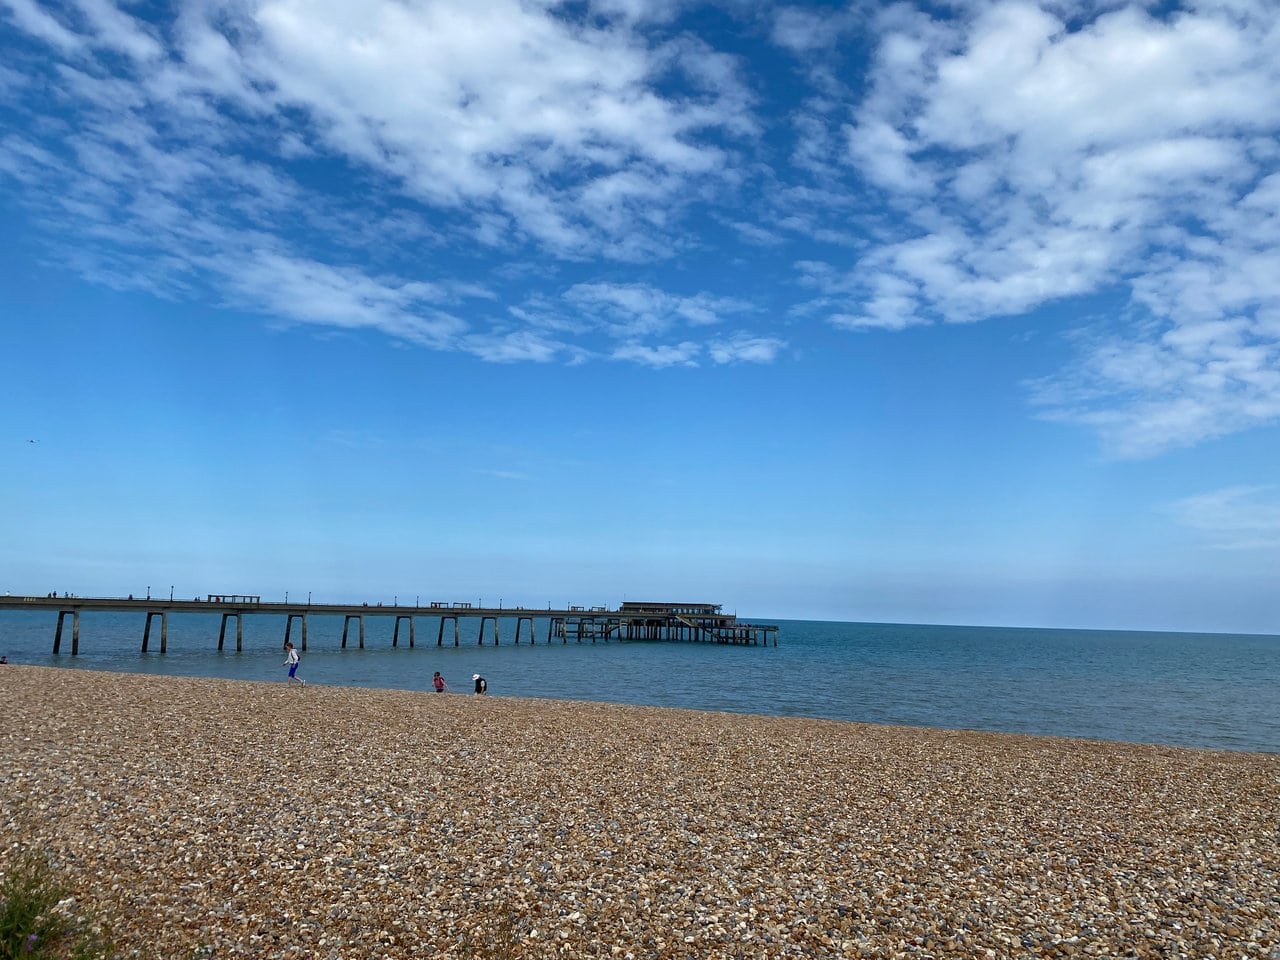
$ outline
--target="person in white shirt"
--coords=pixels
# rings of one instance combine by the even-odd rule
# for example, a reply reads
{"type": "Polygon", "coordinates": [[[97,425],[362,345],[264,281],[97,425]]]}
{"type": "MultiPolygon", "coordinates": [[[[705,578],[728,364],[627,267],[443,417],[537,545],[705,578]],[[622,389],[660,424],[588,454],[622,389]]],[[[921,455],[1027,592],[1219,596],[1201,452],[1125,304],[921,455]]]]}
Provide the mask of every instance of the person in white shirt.
{"type": "Polygon", "coordinates": [[[295,680],[305,687],[305,680],[295,675],[300,664],[300,655],[292,643],[288,640],[285,644],[286,659],[282,665],[289,667],[287,683],[295,680]]]}

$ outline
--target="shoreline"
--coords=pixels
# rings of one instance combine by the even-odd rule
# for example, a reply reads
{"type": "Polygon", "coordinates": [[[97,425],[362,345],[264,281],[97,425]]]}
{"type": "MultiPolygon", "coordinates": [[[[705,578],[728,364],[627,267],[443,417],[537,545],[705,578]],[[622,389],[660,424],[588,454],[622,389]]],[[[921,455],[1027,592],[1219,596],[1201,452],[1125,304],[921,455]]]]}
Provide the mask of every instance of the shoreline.
{"type": "Polygon", "coordinates": [[[620,957],[840,956],[1207,955],[1280,956],[1280,757],[1271,754],[597,703],[323,686],[10,665],[0,669],[4,847],[21,841],[47,847],[73,884],[110,921],[121,946],[144,946],[160,956],[356,958],[436,955],[620,957]]]}
{"type": "MultiPolygon", "coordinates": [[[[789,625],[782,647],[765,652],[679,642],[515,644],[508,628],[501,648],[471,638],[456,648],[447,641],[437,650],[435,630],[419,631],[417,650],[393,645],[393,633],[370,630],[367,649],[341,648],[342,619],[313,624],[303,675],[319,682],[422,690],[437,667],[454,680],[479,672],[489,678],[493,694],[734,711],[754,715],[800,715],[856,722],[982,730],[1280,754],[1280,664],[1273,641],[1217,641],[1201,635],[1165,642],[1086,631],[1045,632],[931,628],[838,630],[809,622],[789,625]]],[[[271,680],[278,676],[283,618],[252,618],[243,653],[217,652],[218,618],[184,632],[171,623],[168,654],[138,652],[145,625],[141,616],[104,615],[101,624],[85,631],[81,658],[48,655],[53,623],[31,624],[10,634],[9,652],[21,663],[57,667],[79,658],[78,668],[271,680]]]]}
{"type": "MultiPolygon", "coordinates": [[[[515,703],[553,703],[656,710],[698,714],[706,713],[763,720],[799,720],[857,726],[910,730],[940,734],[956,733],[1073,741],[1106,745],[1145,747],[1251,755],[1280,759],[1280,749],[1273,750],[1228,746],[1211,746],[1155,740],[1136,740],[994,728],[939,726],[861,719],[850,719],[832,715],[771,713],[755,711],[689,707],[674,705],[582,698],[495,693],[491,697],[515,703]]],[[[269,659],[270,672],[261,677],[247,678],[106,668],[99,665],[75,664],[52,666],[11,662],[7,665],[35,669],[83,671],[125,677],[151,677],[162,680],[223,682],[241,684],[274,686],[278,681],[278,664],[273,650],[269,659]]],[[[419,685],[381,686],[308,679],[308,687],[416,694],[431,693],[429,677],[423,676],[419,685]]],[[[448,695],[471,695],[472,691],[465,683],[462,689],[448,689],[448,695]]]]}

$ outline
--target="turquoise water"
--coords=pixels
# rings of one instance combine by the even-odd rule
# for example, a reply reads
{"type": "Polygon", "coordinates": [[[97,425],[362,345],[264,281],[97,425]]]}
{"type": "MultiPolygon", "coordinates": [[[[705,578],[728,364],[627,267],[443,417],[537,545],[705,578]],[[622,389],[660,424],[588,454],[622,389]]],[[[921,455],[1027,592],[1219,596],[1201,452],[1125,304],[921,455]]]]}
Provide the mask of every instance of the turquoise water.
{"type": "MultiPolygon", "coordinates": [[[[546,622],[537,621],[538,644],[513,646],[515,620],[501,621],[502,645],[476,645],[477,623],[463,621],[461,647],[453,648],[451,626],[444,647],[436,647],[437,619],[418,618],[415,649],[407,646],[407,625],[402,625],[400,647],[391,648],[392,619],[368,617],[365,650],[357,649],[354,624],[346,650],[340,648],[342,617],[311,616],[301,675],[315,683],[427,690],[433,671],[440,670],[454,692],[469,693],[473,672],[488,678],[490,694],[591,700],[855,721],[1054,735],[1280,753],[1280,637],[782,621],[779,647],[740,647],[670,642],[546,643],[546,622]]],[[[229,625],[228,652],[216,652],[220,618],[215,615],[170,616],[167,654],[159,655],[159,620],[153,622],[150,653],[140,653],[144,617],[137,614],[83,614],[79,657],[70,657],[70,617],[64,629],[61,657],[51,656],[56,613],[0,611],[0,650],[14,662],[80,668],[282,682],[283,616],[246,616],[243,653],[234,653],[234,622],[229,625]]],[[[295,620],[292,636],[297,644],[301,626],[295,620]]]]}

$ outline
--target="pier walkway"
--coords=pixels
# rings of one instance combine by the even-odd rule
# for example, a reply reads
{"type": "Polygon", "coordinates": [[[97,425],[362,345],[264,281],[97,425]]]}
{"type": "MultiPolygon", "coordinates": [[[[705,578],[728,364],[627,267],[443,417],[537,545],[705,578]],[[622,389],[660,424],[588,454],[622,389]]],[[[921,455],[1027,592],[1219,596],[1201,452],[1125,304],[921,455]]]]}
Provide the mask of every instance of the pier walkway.
{"type": "Polygon", "coordinates": [[[45,610],[57,613],[52,654],[61,654],[65,620],[71,618],[71,656],[79,655],[81,612],[137,613],[145,616],[140,651],[151,651],[153,622],[159,620],[159,653],[166,653],[169,614],[213,614],[222,617],[216,649],[224,650],[230,620],[235,619],[235,651],[243,651],[243,618],[252,615],[285,616],[284,641],[291,640],[295,621],[299,621],[299,647],[307,651],[309,616],[343,616],[342,648],[346,649],[353,624],[359,649],[365,646],[365,618],[395,617],[391,646],[398,646],[404,626],[409,647],[416,644],[416,620],[424,617],[437,620],[436,645],[446,644],[446,624],[451,624],[453,646],[461,645],[461,621],[475,621],[477,642],[484,645],[488,631],[495,646],[500,643],[499,620],[515,620],[514,643],[536,643],[535,620],[546,621],[545,642],[670,641],[705,642],[723,645],[778,645],[778,626],[742,622],[733,614],[725,614],[718,604],[654,602],[623,602],[619,608],[570,606],[564,608],[488,607],[466,602],[433,602],[427,605],[312,603],[264,601],[256,595],[211,594],[200,600],[61,596],[0,596],[0,610],[45,610]]]}

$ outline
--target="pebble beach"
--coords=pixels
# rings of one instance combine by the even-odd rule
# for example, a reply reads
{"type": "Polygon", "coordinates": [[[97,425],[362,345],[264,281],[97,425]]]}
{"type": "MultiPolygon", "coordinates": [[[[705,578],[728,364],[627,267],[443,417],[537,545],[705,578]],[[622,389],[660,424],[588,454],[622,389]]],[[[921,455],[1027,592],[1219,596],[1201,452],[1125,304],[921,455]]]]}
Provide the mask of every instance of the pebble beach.
{"type": "Polygon", "coordinates": [[[0,867],[20,849],[41,849],[124,950],[155,958],[233,957],[344,960],[449,956],[482,958],[1043,957],[1280,957],[1280,756],[532,699],[152,676],[9,665],[0,668],[0,867]]]}

